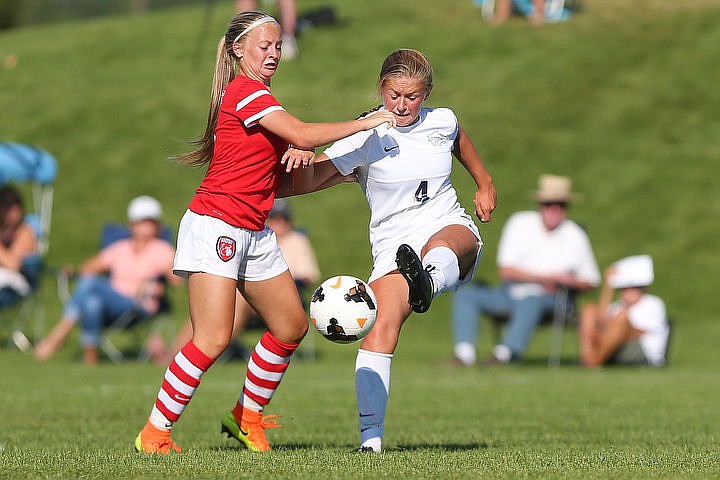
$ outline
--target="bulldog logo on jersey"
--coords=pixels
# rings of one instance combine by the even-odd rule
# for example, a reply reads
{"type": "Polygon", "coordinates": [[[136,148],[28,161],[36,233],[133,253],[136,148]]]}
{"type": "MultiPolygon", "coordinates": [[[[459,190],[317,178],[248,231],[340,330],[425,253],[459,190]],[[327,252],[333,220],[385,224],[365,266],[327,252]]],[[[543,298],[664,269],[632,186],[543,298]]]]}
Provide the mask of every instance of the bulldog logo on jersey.
{"type": "Polygon", "coordinates": [[[444,145],[450,141],[449,137],[440,133],[440,132],[436,130],[427,136],[428,140],[431,145],[436,147],[444,145]]]}
{"type": "Polygon", "coordinates": [[[236,244],[235,240],[226,236],[222,236],[218,238],[216,245],[216,251],[219,257],[225,262],[230,260],[234,257],[236,250],[236,244]]]}

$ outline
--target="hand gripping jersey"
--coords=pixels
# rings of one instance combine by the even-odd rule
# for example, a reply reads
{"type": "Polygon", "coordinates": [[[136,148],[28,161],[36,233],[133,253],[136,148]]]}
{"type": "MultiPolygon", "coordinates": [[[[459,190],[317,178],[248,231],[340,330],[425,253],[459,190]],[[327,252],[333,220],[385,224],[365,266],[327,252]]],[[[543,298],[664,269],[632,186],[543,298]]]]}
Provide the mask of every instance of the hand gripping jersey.
{"type": "Polygon", "coordinates": [[[272,206],[282,167],[279,160],[288,147],[288,142],[261,127],[258,122],[265,115],[283,108],[263,83],[239,75],[227,85],[222,98],[215,133],[214,153],[206,174],[188,208],[198,214],[211,216],[222,220],[231,225],[257,231],[261,230],[272,206]]]}
{"type": "Polygon", "coordinates": [[[393,242],[396,238],[411,234],[413,230],[462,209],[458,202],[456,193],[450,182],[453,145],[458,133],[458,122],[453,112],[446,108],[422,108],[418,119],[414,124],[404,127],[388,128],[385,124],[372,130],[361,132],[336,142],[324,152],[342,174],[346,175],[356,170],[371,211],[370,230],[370,241],[374,250],[381,247],[384,242],[393,242]]]}

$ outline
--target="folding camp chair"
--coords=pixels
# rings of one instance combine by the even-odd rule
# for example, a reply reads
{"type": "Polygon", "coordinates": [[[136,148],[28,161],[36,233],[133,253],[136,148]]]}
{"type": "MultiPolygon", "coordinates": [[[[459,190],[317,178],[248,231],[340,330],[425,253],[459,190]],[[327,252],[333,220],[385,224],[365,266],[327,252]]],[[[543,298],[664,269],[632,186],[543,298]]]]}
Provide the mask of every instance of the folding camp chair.
{"type": "MultiPolygon", "coordinates": [[[[109,325],[104,328],[99,347],[102,352],[114,363],[119,363],[125,360],[126,355],[118,345],[120,336],[126,333],[131,333],[133,345],[139,345],[137,359],[145,362],[149,357],[149,352],[147,348],[146,341],[152,333],[161,333],[172,326],[171,304],[167,291],[166,279],[152,279],[153,282],[159,281],[165,284],[165,293],[160,297],[160,309],[151,316],[147,316],[138,308],[133,309],[120,316],[109,325]]],[[[126,225],[109,223],[104,225],[101,236],[101,249],[106,247],[119,240],[129,238],[131,233],[126,225]]],[[[160,238],[172,243],[172,231],[165,225],[160,231],[160,238]]]]}
{"type": "MultiPolygon", "coordinates": [[[[566,0],[545,0],[544,7],[544,17],[546,22],[556,22],[566,20],[570,14],[570,9],[566,0]]],[[[512,13],[528,17],[532,15],[533,11],[532,0],[511,0],[512,13]]],[[[475,4],[481,8],[482,17],[487,21],[492,21],[495,15],[495,0],[475,0],[475,4]]]]}
{"type": "MultiPolygon", "coordinates": [[[[566,325],[573,323],[577,323],[575,300],[575,292],[566,288],[560,288],[555,297],[555,302],[554,309],[546,313],[540,320],[540,325],[549,325],[551,328],[551,342],[548,357],[548,366],[554,366],[559,365],[562,353],[562,349],[566,325]]],[[[509,319],[509,314],[497,314],[495,315],[489,315],[494,332],[495,343],[497,344],[501,337],[500,332],[509,319]]]]}
{"type": "Polygon", "coordinates": [[[12,335],[9,343],[24,351],[30,348],[31,343],[26,332],[30,318],[34,316],[33,339],[40,338],[44,333],[44,311],[42,302],[36,297],[44,267],[44,259],[49,247],[50,231],[53,201],[53,186],[57,173],[57,162],[53,155],[42,149],[28,145],[4,142],[0,142],[0,185],[11,183],[30,185],[32,201],[25,204],[27,213],[26,220],[34,229],[38,239],[38,254],[23,261],[22,273],[28,278],[32,292],[26,297],[20,298],[15,305],[10,306],[14,318],[12,335]]]}

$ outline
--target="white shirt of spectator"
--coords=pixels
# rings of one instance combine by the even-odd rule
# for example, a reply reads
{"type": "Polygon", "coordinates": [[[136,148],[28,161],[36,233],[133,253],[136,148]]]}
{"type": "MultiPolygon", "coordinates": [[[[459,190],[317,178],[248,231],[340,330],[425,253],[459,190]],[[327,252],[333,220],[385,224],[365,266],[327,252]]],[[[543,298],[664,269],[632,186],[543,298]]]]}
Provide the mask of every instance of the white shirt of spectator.
{"type": "MultiPolygon", "coordinates": [[[[583,229],[571,220],[567,219],[551,232],[544,228],[540,213],[536,211],[522,211],[512,215],[503,228],[498,249],[497,264],[502,267],[511,267],[540,275],[545,275],[569,272],[573,273],[578,279],[597,285],[600,280],[600,273],[587,235],[583,229]]],[[[545,294],[543,284],[532,282],[515,283],[511,286],[510,295],[515,299],[521,299],[530,296],[539,296],[545,294]]]]}
{"type": "MultiPolygon", "coordinates": [[[[664,364],[665,352],[669,334],[669,329],[665,304],[659,297],[649,294],[644,294],[640,300],[627,309],[628,320],[633,327],[644,332],[639,338],[639,342],[645,356],[652,365],[658,366],[664,364]]],[[[614,317],[624,305],[619,299],[608,307],[608,313],[614,317]]]]}

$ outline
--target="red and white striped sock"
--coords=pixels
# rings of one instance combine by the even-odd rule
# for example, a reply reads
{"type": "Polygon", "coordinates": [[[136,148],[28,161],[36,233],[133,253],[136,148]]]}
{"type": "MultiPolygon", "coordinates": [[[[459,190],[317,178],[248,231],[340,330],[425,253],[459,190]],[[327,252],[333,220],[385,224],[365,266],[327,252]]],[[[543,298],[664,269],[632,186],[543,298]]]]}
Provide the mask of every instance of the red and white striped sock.
{"type": "Polygon", "coordinates": [[[292,355],[297,348],[299,344],[289,344],[282,342],[266,331],[256,346],[249,360],[245,382],[238,404],[256,411],[261,411],[270,402],[288,367],[292,355]]]}
{"type": "Polygon", "coordinates": [[[171,430],[173,423],[177,421],[192,397],[200,382],[202,376],[215,361],[203,353],[191,340],[181,350],[174,358],[165,373],[164,379],[153,408],[150,415],[149,420],[152,425],[162,430],[171,430]]]}

